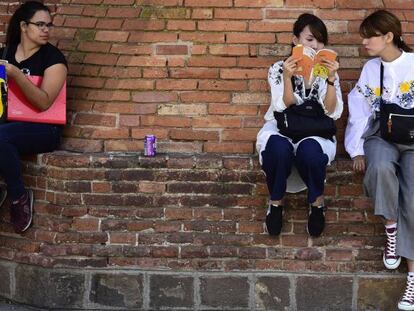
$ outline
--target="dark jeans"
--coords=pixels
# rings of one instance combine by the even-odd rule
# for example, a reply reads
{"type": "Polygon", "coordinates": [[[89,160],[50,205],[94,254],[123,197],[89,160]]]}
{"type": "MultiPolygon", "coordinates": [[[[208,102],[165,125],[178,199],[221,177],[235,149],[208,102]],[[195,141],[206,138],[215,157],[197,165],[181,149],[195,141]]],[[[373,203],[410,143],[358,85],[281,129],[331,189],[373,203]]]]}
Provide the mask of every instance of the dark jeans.
{"type": "Polygon", "coordinates": [[[7,185],[8,193],[14,201],[24,194],[25,189],[22,178],[21,171],[20,156],[25,155],[49,152],[55,150],[59,144],[62,130],[61,126],[46,124],[19,122],[12,122],[8,123],[0,124],[0,173],[4,178],[7,185]]]}
{"type": "Polygon", "coordinates": [[[324,154],[321,147],[317,141],[311,138],[303,140],[298,146],[295,155],[293,151],[293,147],[289,140],[284,137],[277,135],[271,135],[267,143],[266,147],[262,154],[263,163],[262,168],[266,175],[267,184],[271,200],[281,200],[285,194],[287,183],[287,179],[291,172],[292,165],[295,165],[301,177],[308,189],[308,202],[313,203],[324,191],[324,183],[326,175],[326,168],[328,161],[328,156],[324,154]]]}

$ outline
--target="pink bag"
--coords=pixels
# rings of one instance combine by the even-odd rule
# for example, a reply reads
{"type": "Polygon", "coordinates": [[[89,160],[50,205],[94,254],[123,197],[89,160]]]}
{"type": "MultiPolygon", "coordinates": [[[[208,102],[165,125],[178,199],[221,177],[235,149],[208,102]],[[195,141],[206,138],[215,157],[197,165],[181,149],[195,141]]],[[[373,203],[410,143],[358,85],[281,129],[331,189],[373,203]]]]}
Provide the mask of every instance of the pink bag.
{"type": "MultiPolygon", "coordinates": [[[[52,105],[45,111],[41,111],[36,108],[29,102],[15,82],[11,79],[8,80],[8,99],[7,118],[8,120],[17,121],[41,123],[60,124],[66,124],[66,82],[52,105]]],[[[40,87],[43,77],[39,76],[27,76],[27,78],[33,82],[36,86],[40,87]]]]}

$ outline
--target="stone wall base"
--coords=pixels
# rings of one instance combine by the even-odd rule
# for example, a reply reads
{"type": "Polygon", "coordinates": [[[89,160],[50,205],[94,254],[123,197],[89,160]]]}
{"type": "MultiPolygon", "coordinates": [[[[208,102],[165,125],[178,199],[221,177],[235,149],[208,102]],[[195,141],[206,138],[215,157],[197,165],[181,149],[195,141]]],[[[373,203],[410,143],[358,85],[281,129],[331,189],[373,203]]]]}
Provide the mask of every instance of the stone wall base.
{"type": "Polygon", "coordinates": [[[211,272],[147,271],[127,269],[77,269],[57,268],[51,269],[5,261],[0,261],[0,295],[4,298],[32,306],[52,310],[250,310],[319,310],[394,310],[405,285],[405,275],[396,273],[382,274],[309,273],[265,272],[246,271],[240,272],[211,272]]]}

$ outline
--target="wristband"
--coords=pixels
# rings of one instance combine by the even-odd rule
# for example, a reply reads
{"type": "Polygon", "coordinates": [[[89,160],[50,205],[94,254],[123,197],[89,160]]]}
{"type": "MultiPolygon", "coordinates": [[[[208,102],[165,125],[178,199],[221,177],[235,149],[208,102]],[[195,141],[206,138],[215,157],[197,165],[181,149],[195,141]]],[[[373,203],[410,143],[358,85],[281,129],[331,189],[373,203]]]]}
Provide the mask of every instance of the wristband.
{"type": "Polygon", "coordinates": [[[334,80],[333,82],[328,79],[326,81],[328,85],[334,86],[334,80]]]}

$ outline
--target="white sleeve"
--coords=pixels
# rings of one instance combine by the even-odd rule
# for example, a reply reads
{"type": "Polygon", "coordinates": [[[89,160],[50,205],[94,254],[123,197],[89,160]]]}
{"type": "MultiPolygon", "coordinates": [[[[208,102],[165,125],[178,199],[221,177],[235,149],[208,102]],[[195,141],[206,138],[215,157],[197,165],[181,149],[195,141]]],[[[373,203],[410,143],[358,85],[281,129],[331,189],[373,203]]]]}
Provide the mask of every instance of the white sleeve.
{"type": "MultiPolygon", "coordinates": [[[[284,85],[283,78],[283,62],[280,61],[276,63],[269,68],[268,75],[268,81],[271,91],[271,106],[273,111],[281,112],[287,108],[283,100],[284,85]]],[[[294,93],[297,103],[301,103],[302,99],[298,95],[294,93]]]]}
{"type": "Polygon", "coordinates": [[[345,133],[345,149],[349,154],[351,158],[352,158],[358,155],[364,155],[364,150],[363,148],[364,140],[362,137],[367,127],[370,118],[372,114],[372,110],[370,105],[367,99],[360,91],[362,86],[366,84],[366,75],[364,69],[357,84],[352,91],[348,94],[348,107],[349,113],[347,125],[345,133]]]}
{"type": "MultiPolygon", "coordinates": [[[[330,114],[327,113],[327,115],[335,120],[339,119],[343,111],[343,103],[342,94],[340,86],[339,78],[338,74],[336,74],[336,78],[334,84],[336,91],[336,103],[335,110],[330,114]]],[[[321,87],[321,93],[319,97],[319,101],[322,106],[326,112],[325,104],[324,106],[324,100],[326,96],[327,89],[327,85],[324,79],[323,81],[322,79],[323,87],[321,87]]]]}

